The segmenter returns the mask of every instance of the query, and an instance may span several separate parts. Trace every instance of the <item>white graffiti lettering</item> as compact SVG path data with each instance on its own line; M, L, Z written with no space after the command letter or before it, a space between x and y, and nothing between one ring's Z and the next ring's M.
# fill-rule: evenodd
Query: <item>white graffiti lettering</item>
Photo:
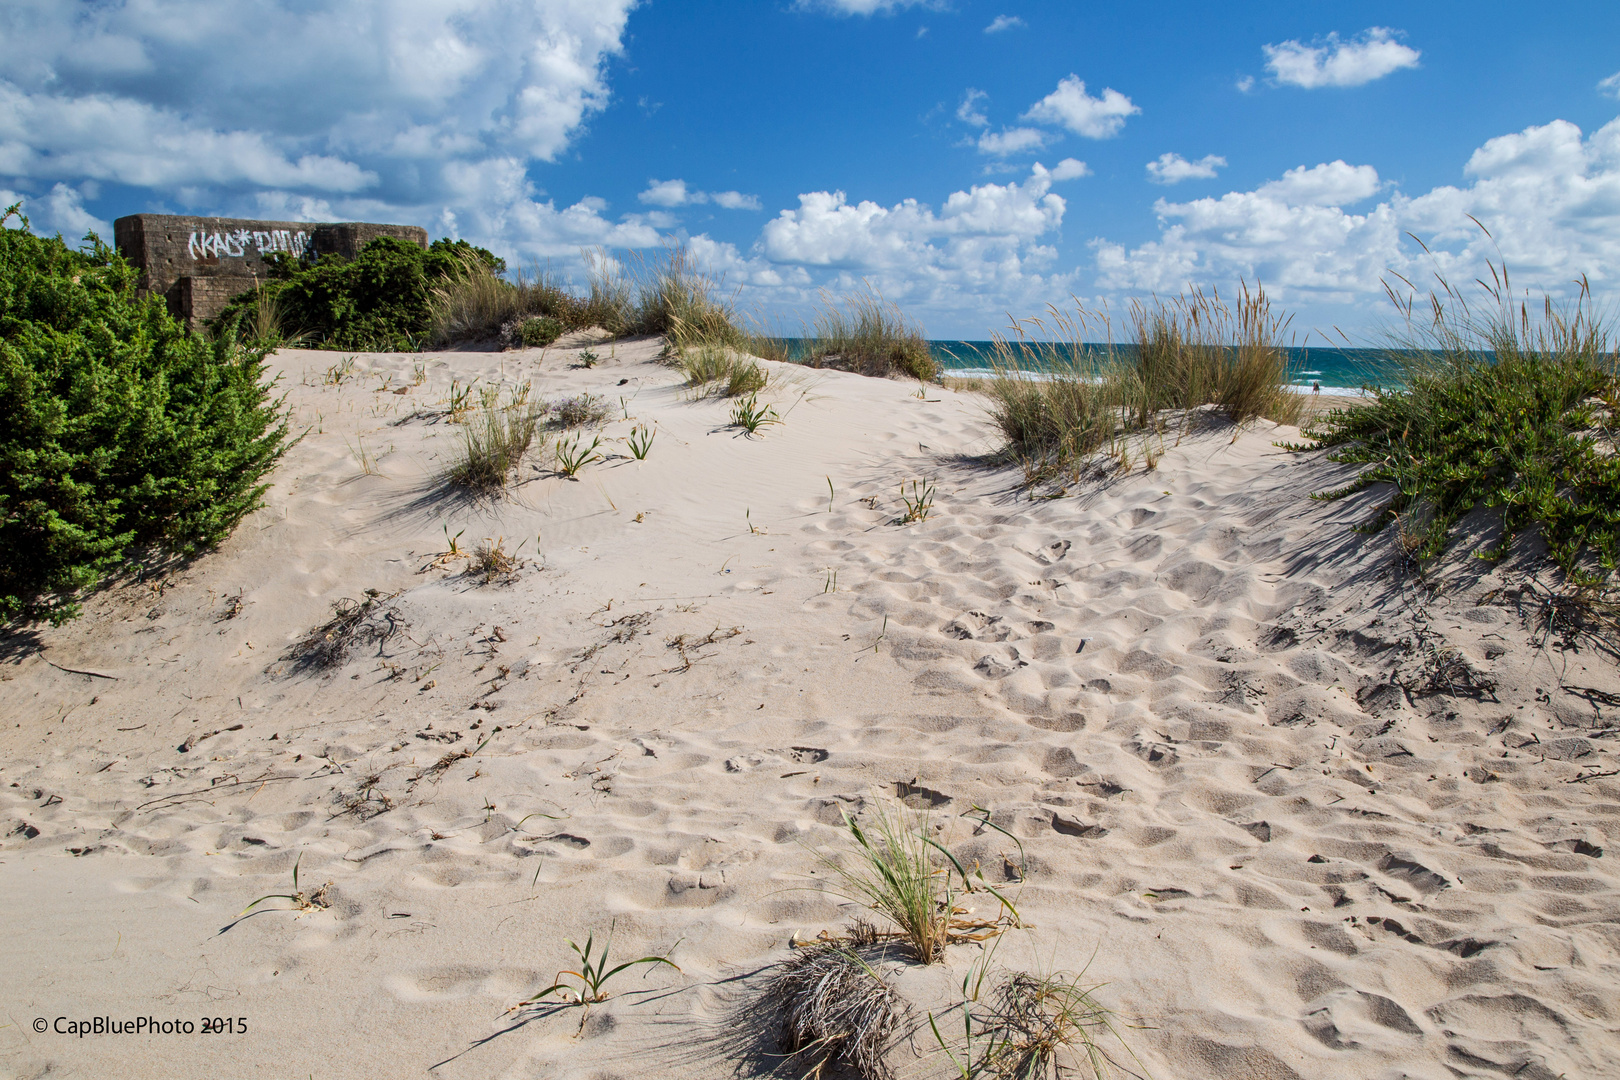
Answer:
M278 230L262 231L240 229L224 232L191 232L187 252L193 259L228 257L238 258L247 255L250 245L261 255L271 252L286 252L301 258L310 258L314 253L313 237L305 231Z

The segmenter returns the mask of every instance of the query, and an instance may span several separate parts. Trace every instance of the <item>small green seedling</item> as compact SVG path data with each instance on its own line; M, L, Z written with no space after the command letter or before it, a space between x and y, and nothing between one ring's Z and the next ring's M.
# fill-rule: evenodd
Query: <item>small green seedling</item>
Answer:
M679 972L680 968L666 956L647 956L608 967L612 932L612 926L599 955L594 955L594 932L589 936L583 949L571 940L567 942L579 959L579 968L559 971L552 985L512 1007L512 1011L540 1004L553 995L557 995L561 1004L587 1006L607 1000L609 994L605 988L607 983L626 969L639 965L667 965ZM570 977L578 981L579 985L575 986L563 981L564 977Z
M771 406L760 406L757 400L757 394L752 394L745 400L738 401L731 411L731 425L743 428L750 435L757 434L760 428L770 425L783 423Z
M580 366L588 369L593 367L599 362L600 358L594 351L587 349L578 354L578 361Z
M828 513L833 512L834 500L834 487L829 475L826 479L829 490L829 498Z
M900 490L900 497L906 511L900 520L901 524L926 521L931 512L935 493L935 484L931 481L912 481L910 496L907 495L906 487L903 483Z
M301 852L295 861L293 872L293 892L286 894L270 894L259 898L244 908L238 918L244 917L260 904L272 899L287 899L295 905L295 909L301 913L328 908L327 891L331 883L326 883L307 893L299 888L299 866L301 859Z
M557 471L562 475L571 479L587 464L603 460L602 456L596 452L601 444L600 436L594 437L592 443L587 446L581 446L582 435L577 434L568 440L558 442L555 452Z
M636 425L631 431L627 439L628 446L633 457L638 461L645 460L657 432L642 425Z

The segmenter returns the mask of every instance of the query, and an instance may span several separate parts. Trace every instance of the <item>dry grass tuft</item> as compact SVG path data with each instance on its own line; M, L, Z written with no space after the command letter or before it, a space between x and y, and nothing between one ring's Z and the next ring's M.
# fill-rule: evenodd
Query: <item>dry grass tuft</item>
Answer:
M831 1064L841 1064L872 1080L883 1080L893 1075L883 1057L893 1032L906 1011L903 1000L856 952L836 945L815 945L798 950L780 966L767 985L764 994L778 1009L782 1025L781 1050L814 1063L806 1075L818 1076Z
M469 576L482 578L484 584L498 582L505 584L515 579L523 564L516 551L509 553L504 549L504 537L488 538L474 548L464 573Z
M1015 971L997 986L986 1009L976 1019L978 1050L968 1052L964 1075L1002 1080L1059 1080L1079 1071L1098 1080L1129 1072L1116 1063L1104 1047L1104 1042L1114 1042L1135 1060L1113 1023L1112 1013L1092 996L1097 987L1083 984L1083 976L1062 972L1041 976Z
M393 595L385 596L375 589L366 589L360 602L346 597L333 603L333 617L293 645L286 656L299 670L327 670L343 665L353 649L361 645L386 643L403 626L391 601Z

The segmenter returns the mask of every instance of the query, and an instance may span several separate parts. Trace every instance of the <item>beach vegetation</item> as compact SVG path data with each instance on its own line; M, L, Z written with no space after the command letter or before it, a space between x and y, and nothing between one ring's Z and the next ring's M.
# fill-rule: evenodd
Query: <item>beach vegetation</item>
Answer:
M1396 526L1408 556L1420 564L1444 553L1466 515L1478 507L1494 511L1501 531L1473 553L1491 561L1507 555L1520 535L1537 532L1551 560L1575 589L1596 590L1611 578L1620 555L1620 453L1615 422L1620 413L1620 360L1583 278L1576 299L1563 306L1548 298L1539 305L1513 299L1507 270L1493 265L1483 293L1466 296L1446 282L1423 303L1389 290L1402 318L1389 359L1400 367L1398 384L1372 390L1370 402L1320 415L1307 429L1308 440L1294 449L1327 448L1331 460L1361 467L1352 483L1316 496L1333 501L1370 488L1380 491L1368 530Z
M1184 433L1211 413L1239 426L1261 418L1284 424L1298 423L1304 400L1290 388L1292 377L1284 341L1290 318L1274 310L1263 289L1243 286L1230 304L1216 292L1190 291L1174 298L1133 301L1128 310L1131 347L1115 347L1113 321L1106 311L1049 309L1047 316L1014 323L1012 339L999 335L993 345L992 376L979 387L989 400L991 416L1004 438L1003 454L1022 464L1029 485L1078 476L1091 463L1113 457L1127 471L1135 459L1128 443L1134 438L1142 442L1142 456L1155 465L1163 452L1162 434L1169 425ZM1100 347L1086 344L1100 336L1109 343ZM1157 450L1150 446L1152 436L1162 437Z
M606 399L587 393L557 400L548 405L547 410L556 426L564 429L602 425L612 412Z
M540 410L527 401L527 395L514 395L510 403L502 404L494 394L485 394L481 405L461 426L462 442L457 456L446 473L446 479L453 484L479 494L488 494L502 490L534 443L539 432Z
M764 389L768 381L767 373L761 365L749 356L723 345L703 344L678 353L678 364L687 381L687 387L697 394L712 394L724 397L738 397L745 394L753 394Z
M92 234L77 251L60 238L35 235L14 205L0 219L0 357L0 622L48 620L57 624L79 614L83 597L111 575L212 549L263 502L267 475L290 446L285 408L265 376L266 348L229 332L206 341L169 314L161 298L137 296L138 271Z
M576 434L570 438L558 441L554 453L557 473L572 480L585 465L603 460L602 455L597 452L601 445L600 436L594 437L589 445L582 444L582 434Z
M899 521L900 525L916 522L925 522L931 514L935 495L935 483L931 480L914 481L911 482L909 495L904 484L900 490L900 498L905 510Z
M867 284L862 289L841 295L823 291L819 310L813 315L794 358L813 367L832 367L878 377L907 377L929 382L938 380L941 368L931 352L922 327L905 316L896 304L884 298L877 289Z
M817 943L799 948L774 971L764 989L764 998L776 1009L781 1027L780 1050L802 1061L814 1063L803 1075L820 1076L829 1066L843 1065L867 1080L878 1080L892 1076L884 1057L895 1030L906 1014L904 999L851 947L833 943Z
M749 435L757 434L762 427L783 423L771 406L758 404L757 394L750 394L748 398L736 402L731 412L730 425L742 428Z
M590 933L583 948L570 939L566 942L577 957L577 967L559 971L551 985L513 1006L512 1011L543 1004L554 995L561 1004L588 1006L606 1001L610 995L606 985L620 974L634 967L665 965L679 972L680 968L666 955L650 955L609 966L613 931L612 926L599 952L594 946L594 932Z
M334 669L345 663L354 649L362 645L384 643L398 633L402 625L392 595L385 595L376 589L366 589L360 601L345 596L333 603L331 619L309 631L289 649L284 659L292 661L297 671L324 671Z
M651 429L639 424L632 427L631 431L626 440L628 448L633 458L639 462L645 460L650 452L651 446L656 435L656 429Z
M261 897L248 904L238 916L238 920L251 912L256 906L271 900L287 900L294 906L289 909L302 913L329 908L328 891L332 883L326 883L312 890L305 890L300 887L299 876L302 852L296 857L292 872L292 892L287 894L270 894Z
M971 969L963 984L964 998L961 1007L965 1037L955 1047L941 1032L936 1018L930 1013L928 1026L961 1080L1054 1080L1079 1074L1102 1080L1118 1075L1140 1075L1121 1064L1112 1055L1123 1052L1139 1068L1143 1067L1121 1035L1111 1011L1094 996L1098 986L1087 984L1082 973L1057 972L1040 976L1019 970L1005 974L985 996L981 986L986 971Z

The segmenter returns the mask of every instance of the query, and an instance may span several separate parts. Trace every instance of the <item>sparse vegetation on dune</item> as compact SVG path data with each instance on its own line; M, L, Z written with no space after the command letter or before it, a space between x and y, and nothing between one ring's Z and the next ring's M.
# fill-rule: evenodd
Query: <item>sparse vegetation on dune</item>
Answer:
M502 490L534 442L539 430L541 410L529 402L527 393L514 393L511 401L503 405L492 395L486 395L479 410L464 421L462 428L462 443L459 454L446 473L446 479L455 485L476 493L487 494Z
M1136 301L1128 309L1134 349L1087 346L1086 339L1101 334L1113 341L1112 326L1105 314L1078 307L1073 313L1051 308L1046 318L1017 323L1018 345L998 337L995 346L994 375L980 387L991 400L991 414L1005 440L1005 452L1022 464L1030 484L1074 476L1095 459L1115 456L1123 469L1131 463L1130 440L1142 439L1142 456L1151 466L1158 458L1150 442L1173 422L1185 430L1199 411L1210 407L1237 425L1262 417L1280 423L1298 423L1304 403L1290 387L1291 376L1282 340L1290 321L1273 310L1263 289L1243 287L1235 304L1228 304L1216 293L1191 292L1169 300Z
M1375 391L1370 404L1326 413L1306 430L1310 441L1296 449L1329 447L1331 460L1365 466L1352 484L1318 496L1336 500L1377 484L1390 484L1390 498L1380 500L1369 529L1397 525L1415 560L1430 560L1443 553L1463 516L1479 506L1500 512L1500 535L1477 555L1494 559L1506 555L1516 535L1537 530L1569 584L1590 589L1609 581L1620 558L1620 453L1616 425L1620 412L1620 361L1583 280L1577 300L1562 308L1548 299L1537 308L1512 301L1507 270L1492 268L1493 279L1474 305L1447 283L1421 307L1392 293L1405 321L1392 342L1391 362L1403 367L1400 387Z
M713 394L725 397L738 397L765 389L768 379L765 369L751 357L725 345L703 344L677 354L680 368L687 380L688 387L696 394Z

